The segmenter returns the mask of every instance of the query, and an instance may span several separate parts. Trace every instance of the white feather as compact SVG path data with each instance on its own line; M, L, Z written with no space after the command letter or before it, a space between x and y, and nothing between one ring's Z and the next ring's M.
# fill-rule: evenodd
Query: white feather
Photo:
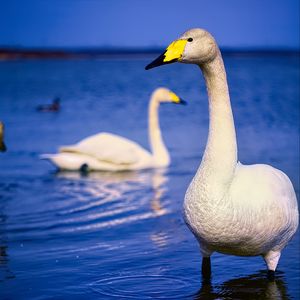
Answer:
M118 164L132 164L136 163L141 159L146 159L151 157L151 154L136 143L128 139L114 134L108 133L100 133L84 139L77 144L69 146L64 146L60 147L59 151L65 153L79 153L87 155L95 158L99 160L104 161L111 163Z

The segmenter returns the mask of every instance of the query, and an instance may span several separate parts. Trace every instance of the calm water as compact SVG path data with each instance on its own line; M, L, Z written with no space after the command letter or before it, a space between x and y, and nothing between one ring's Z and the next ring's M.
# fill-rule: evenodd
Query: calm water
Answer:
M171 65L144 72L144 67L153 57L142 59L81 60L57 61L48 60L0 62L0 119L6 123L6 141L9 152L0 155L0 299L299 299L299 231L283 253L275 283L265 280L265 265L260 257L244 258L214 254L212 258L213 272L211 285L202 285L200 271L201 260L197 243L183 222L181 212L185 191L199 164L206 142L208 121L207 102L204 82L197 66ZM244 163L269 163L287 173L295 186L299 200L299 62L296 57L280 56L250 56L244 57L232 56L225 58L237 130L240 160ZM160 109L161 127L172 158L172 165L165 170L124 173L95 173L85 176L74 173L57 173L52 165L38 158L41 153L54 153L59 145L71 144L85 137L101 131L108 131L128 137L147 147L147 106L150 93L158 86L167 86L190 103L187 107L164 104ZM62 110L58 113L40 113L35 111L36 105L48 103L55 95L62 98Z

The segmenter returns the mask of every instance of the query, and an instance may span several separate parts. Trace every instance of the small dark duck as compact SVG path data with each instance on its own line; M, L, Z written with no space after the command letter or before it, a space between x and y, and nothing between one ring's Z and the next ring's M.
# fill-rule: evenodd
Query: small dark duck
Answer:
M61 98L57 97L53 100L52 104L42 105L37 106L37 111L44 112L56 112L60 110L60 99Z

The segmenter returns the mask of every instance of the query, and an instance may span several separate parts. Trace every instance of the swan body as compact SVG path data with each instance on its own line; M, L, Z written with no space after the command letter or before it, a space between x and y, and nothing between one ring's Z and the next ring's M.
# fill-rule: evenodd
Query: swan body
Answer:
M184 210L185 218L190 229L198 238L201 245L203 256L209 256L214 251L226 254L245 256L249 256L264 255L270 251L278 253L283 249L295 232L295 228L298 220L297 213L297 206L296 197L291 183L287 176L282 172L270 166L261 164L253 165L243 165L238 162L231 184L221 200L217 201L210 201L209 195L202 200L205 188L196 179L192 182L186 194L184 206Z
M150 152L144 149L136 143L118 135L103 132L86 138L74 145L59 147L59 154L48 154L42 155L42 158L47 158L51 160L61 169L66 170L79 170L83 165L87 165L92 170L106 170L113 171L128 170L128 168L135 170L149 167L154 164L153 157Z
M169 153L162 139L159 125L158 110L160 103L165 102L180 104L185 102L175 94L166 88L158 88L153 93L150 100L148 120L149 124L149 137L152 153L146 150L136 143L126 138L113 134L104 132L86 138L74 145L60 147L58 154L45 154L40 157L49 160L60 169L65 170L80 170L84 165L88 170L111 171L137 170L151 168L165 167L169 165L170 161Z
M184 63L192 63L199 66L204 76L208 92L210 121L208 139L201 163L185 195L183 211L186 223L199 242L203 258L202 267L202 273L210 272L210 257L213 252L243 256L263 256L270 274L274 274L282 251L297 230L298 224L298 212L297 201L294 189L290 180L283 172L268 165L261 164L251 165L244 165L238 162L236 135L224 65L218 46L212 36L206 31L202 29L193 29L186 32L169 46L165 52L145 68L147 69L177 61Z

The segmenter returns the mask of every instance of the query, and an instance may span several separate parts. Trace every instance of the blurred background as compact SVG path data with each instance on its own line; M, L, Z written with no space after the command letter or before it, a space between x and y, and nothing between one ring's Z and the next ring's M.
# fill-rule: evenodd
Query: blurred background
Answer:
M289 176L299 196L299 0L262 1L216 0L212 1L76 0L47 0L8 1L0 0L0 119L5 125L4 139L8 150L0 155L0 299L7 299L124 299L253 299L253 294L262 299L296 299L300 298L299 231L283 253L279 264L277 279L273 282L266 281L264 261L259 257L247 258L233 257L216 254L212 257L213 271L212 285L206 286L201 285L200 266L201 260L197 243L182 219L181 213L184 194L199 165L206 143L208 128L208 113L206 88L198 68L192 65L174 64L148 71L143 70L168 44L186 30L195 27L205 28L214 35L222 51L226 69L236 127L240 161L245 164L266 163L282 170ZM42 153L55 153L59 146L73 144L88 136L104 131L124 136L149 149L147 130L147 112L149 98L153 90L164 85L189 102L186 107L167 104L160 108L161 131L172 160L170 167L163 170L151 170L117 173L101 172L86 174L59 172L47 162L39 159ZM61 101L58 109L41 109L50 106L57 97Z
M163 47L188 28L198 27L207 28L217 39L222 48L255 49L299 49L299 4L298 0L261 1L257 0L240 2L236 0L220 1L198 1L194 0L183 3L169 0L163 1L156 0L148 1L131 0L127 1L91 0L55 0L51 1L37 0L30 0L25 3L17 0L7 1L1 0L1 20L0 43L1 47L56 48L108 48L117 47L140 48Z

